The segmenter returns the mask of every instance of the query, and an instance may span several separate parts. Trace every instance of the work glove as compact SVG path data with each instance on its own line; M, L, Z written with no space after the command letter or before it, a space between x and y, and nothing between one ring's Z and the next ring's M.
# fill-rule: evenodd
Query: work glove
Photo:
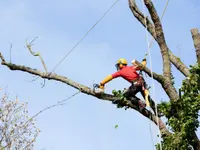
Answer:
M105 88L103 84L100 83L99 85L99 89L105 90L103 89Z
M97 95L98 94L104 93L104 85L100 84L95 84L94 87L94 91Z

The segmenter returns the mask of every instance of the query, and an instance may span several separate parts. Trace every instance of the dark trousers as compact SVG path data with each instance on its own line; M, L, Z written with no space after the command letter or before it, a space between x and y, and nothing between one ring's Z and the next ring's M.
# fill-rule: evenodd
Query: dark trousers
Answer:
M144 78L140 76L137 80L132 83L132 84L127 90L124 94L124 96L128 99L132 100L134 102L139 102L140 100L136 95L139 91L145 100L145 91L147 88L146 82L145 82ZM154 110L155 113L155 104L153 100L152 100L150 96L148 96L148 100L149 100L151 108Z

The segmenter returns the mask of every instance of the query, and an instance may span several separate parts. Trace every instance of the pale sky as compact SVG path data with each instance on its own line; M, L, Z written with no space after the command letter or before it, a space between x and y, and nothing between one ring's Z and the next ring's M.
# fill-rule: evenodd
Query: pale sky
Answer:
M41 53L50 71L74 45L114 2L113 0L103 0L99 1L87 0L83 1L79 0L74 1L64 0L51 1L47 0L31 0L27 1L23 0L2 0L0 3L0 44L2 53L8 62L10 58L10 42L13 46L11 56L13 63L24 65L39 69L43 69L41 64L38 58L32 56L25 47L26 37L30 40L37 36L33 50ZM68 101L66 105L49 110L40 115L37 119L36 125L40 128L41 132L35 144L35 150L39 150L43 149L50 150L121 150L128 149L153 150L150 128L153 135L153 141L156 142L157 129L154 124L150 125L149 120L144 117L134 110L128 110L118 109L109 102L101 101L96 98L84 94L80 94ZM119 58L123 57L127 59L130 63L132 59L142 60L147 50L147 44L145 38L145 30L141 25L134 17L128 7L128 1L121 0L116 5L109 13L92 31L80 44L62 64L57 68L55 72L87 86L91 86L94 80L98 83L107 75L116 71L114 65ZM200 24L198 15L200 12L200 4L199 0L174 0L170 2L163 20L163 26L168 46L176 55L180 56L186 65L193 64L196 60L193 42L191 36L190 29L195 27L200 29ZM33 79L32 75L17 71L13 72L4 66L0 66L1 71L0 86L6 88L12 99L17 95L21 101L27 101L30 115L31 116L47 106L51 105L73 94L76 90L62 83L51 81L46 81L45 87L41 88L41 78L35 82L26 82ZM162 62L158 47L155 42L151 49L152 60L153 64L153 71L162 73ZM106 86L106 92L110 93L114 89L121 89L129 86L129 83L122 79L115 79ZM158 84L155 82L156 97L154 97L157 102L168 99ZM154 0L158 13L161 15L166 1ZM182 75L173 68L175 74L177 88L181 85ZM151 87L151 80L147 77L147 82ZM120 125L117 129L113 128L116 124ZM141 6L141 1L138 1L138 5ZM176 48L181 44L181 49Z

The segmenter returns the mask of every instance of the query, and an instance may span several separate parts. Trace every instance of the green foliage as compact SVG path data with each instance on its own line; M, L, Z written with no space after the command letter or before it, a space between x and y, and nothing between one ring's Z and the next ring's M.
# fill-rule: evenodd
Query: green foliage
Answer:
M181 90L182 95L181 96L177 101L163 102L159 104L158 108L165 116L168 120L167 119L167 124L170 128L170 130L174 133L169 136L163 136L163 139L162 146L164 150L190 150L195 141L193 141L192 134L195 130L196 131L199 126L198 116L198 112L200 109L200 64L195 64L197 65L191 66L190 73L191 73L189 77L184 80L183 79ZM157 145L157 149L159 150L159 148Z
M115 128L115 129L119 127L118 126L116 123Z
M112 92L114 96L118 97L120 98L112 103L117 104L117 108L121 108L125 107L125 111L128 107L127 106L128 102L126 98L125 96L124 98L124 94L125 90L121 91L121 90L116 91L118 90L113 90Z

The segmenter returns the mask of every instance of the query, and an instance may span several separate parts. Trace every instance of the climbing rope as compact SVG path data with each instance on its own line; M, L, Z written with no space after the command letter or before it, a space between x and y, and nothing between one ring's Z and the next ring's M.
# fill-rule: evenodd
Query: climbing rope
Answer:
M151 77L153 75L152 70L153 70L152 67L151 55L150 51L149 40L147 26L146 20L146 16L145 5L143 0L140 1L142 1L143 9L144 18L145 26L145 33L146 37L147 45L148 50L147 55L145 54L146 57L148 54L150 61L150 65ZM154 146L155 144L153 138L151 126L151 122L149 119L149 129L151 137L152 145L152 146L154 150ZM154 82L152 80L154 79L151 78L153 90L154 92ZM155 99L155 94L154 97ZM158 127L159 129L159 124ZM158 124L158 121L157 122Z
M106 16L115 5L119 0L116 0L105 13L101 16L99 20L97 20L97 22L85 33L77 43L73 46L69 52L67 52L67 54L57 63L53 69L50 74L54 71L55 71L56 68L66 59L69 55L81 42L92 30L92 28L93 30L95 26Z
M151 51L151 47L153 42L153 38L152 37L151 42L149 42L149 38L148 33L146 19L146 14L144 1L142 0L143 6L143 13L145 17L144 16L145 24L146 40L147 42L148 52L150 63L151 79L153 91L153 96L155 100L155 88L153 77L153 71L152 62ZM157 105L156 101L155 101L156 109L156 113L157 123L158 129L159 139L160 149L162 150L161 137L161 135L159 127L159 122L158 118ZM167 2L165 6L164 10L162 14L161 19L161 21L163 17L167 8L169 1L170 0L167 0ZM154 142L152 136L151 126L149 126L150 130L151 137L153 145L154 145ZM146 57L146 54L145 55Z

